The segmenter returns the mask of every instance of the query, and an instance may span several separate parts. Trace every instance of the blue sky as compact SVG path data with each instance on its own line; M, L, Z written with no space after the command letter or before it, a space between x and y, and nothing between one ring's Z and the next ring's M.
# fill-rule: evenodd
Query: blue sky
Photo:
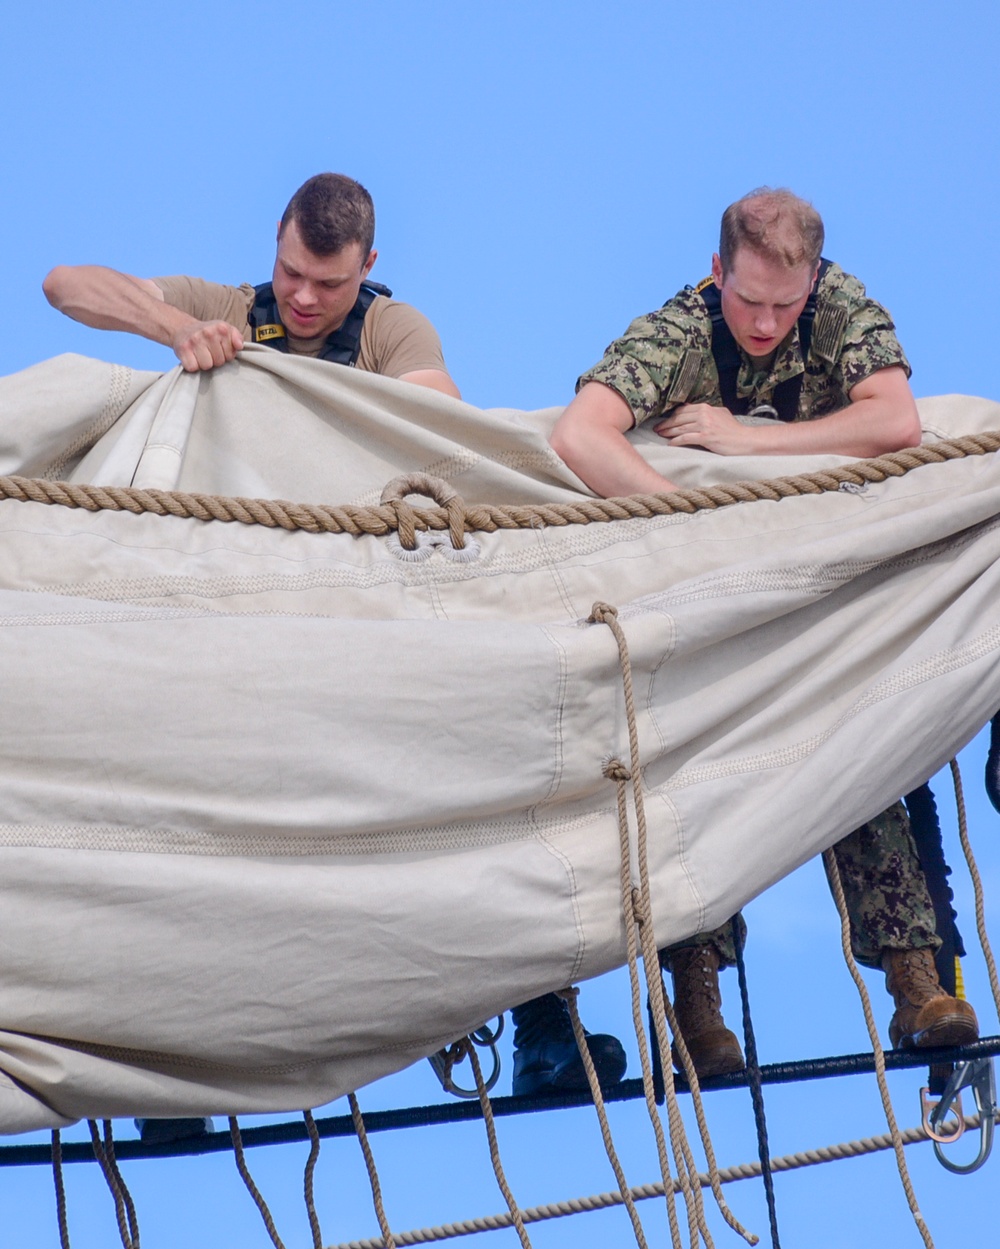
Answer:
M371 0L366 4L151 6L110 0L100 6L6 5L0 59L7 101L0 211L6 244L7 303L0 359L5 374L66 350L161 370L173 364L166 348L73 325L47 307L39 283L52 264L98 262L144 276L184 272L226 282L263 281L270 275L274 224L292 190L311 173L330 168L357 176L376 196L380 257L374 275L433 318L462 393L476 405L537 408L567 401L575 378L633 318L708 272L722 207L756 184L788 185L817 204L829 228L826 250L893 311L920 395L957 391L1000 398L995 345L1000 335L996 243L999 10L989 3L731 3L474 3ZM836 916L814 863L751 905L748 963L763 1061L863 1050L868 1045L854 989L840 960ZM887 1156L778 1177L778 1208L784 1243L819 1249L918 1242ZM390 1217L399 1229L501 1209L480 1124L375 1137ZM229 1158L128 1165L147 1249L179 1243L245 1249L269 1243ZM501 1122L501 1141L516 1196L526 1205L612 1187L591 1113L575 1111ZM775 1154L884 1131L873 1081L854 1079L767 1090ZM948 1177L922 1145L908 1151L919 1195L939 1247L991 1241L996 1161L972 1179ZM320 1211L328 1243L376 1233L355 1143L327 1143L318 1172ZM0 1246L57 1244L48 1173L0 1172ZM250 1160L290 1245L309 1243L300 1195L302 1147L254 1152ZM112 1205L93 1166L68 1171L71 1235L77 1249L114 1243ZM727 1092L708 1099L722 1165L756 1154L747 1095ZM996 819L981 797L982 741L967 750L970 803L989 901L1000 893ZM537 1246L628 1244L627 1220L615 1213L554 1223L533 1233ZM630 1180L654 1179L656 1160L640 1108L621 1106L612 1114ZM629 1010L620 976L584 988L584 1022L627 1036ZM422 1103L438 1093L424 1064L362 1093L364 1107ZM981 961L972 951L966 977L985 1032L997 1031ZM767 1225L757 1184L729 1190L736 1212L763 1235ZM893 1078L901 1123L917 1122L919 1073ZM965 942L975 946L971 901L955 861ZM662 1209L646 1207L651 1243L667 1243ZM874 975L868 979L884 1030L890 1003ZM730 1022L737 1021L735 976L725 984Z

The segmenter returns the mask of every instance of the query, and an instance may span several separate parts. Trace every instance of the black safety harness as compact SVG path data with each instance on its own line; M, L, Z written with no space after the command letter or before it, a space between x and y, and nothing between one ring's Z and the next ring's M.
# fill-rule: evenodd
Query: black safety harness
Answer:
M737 381L742 362L742 357L736 341L723 316L720 291L712 278L707 278L694 288L704 301L712 322L712 353L718 374L722 405L735 415L747 414L750 400L738 396ZM790 422L796 419L804 374L799 373L775 386L770 404L780 420ZM804 366L808 360L816 311L816 296L819 284L832 263L826 259L821 259L818 276L798 321L799 341Z
M340 327L327 337L318 357L331 362L352 366L356 364L360 351L362 328L366 313L377 295L391 297L393 291L378 282L364 281L356 302ZM253 341L288 353L287 331L281 321L272 285L270 282L255 286L256 296L248 315Z

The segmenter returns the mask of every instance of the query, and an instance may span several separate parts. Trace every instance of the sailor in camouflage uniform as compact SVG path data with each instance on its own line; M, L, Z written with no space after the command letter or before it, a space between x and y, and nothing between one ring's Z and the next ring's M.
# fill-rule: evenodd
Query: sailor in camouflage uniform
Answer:
M920 443L921 430L908 379L910 370L887 310L867 296L862 283L822 257L823 225L813 207L788 192L762 188L729 207L723 217L720 252L713 257L712 279L683 290L660 309L637 319L578 382L578 393L555 427L550 441L566 462L595 492L607 496L674 489L624 437L633 426L648 420L673 445L699 446L721 454L843 454L869 457ZM979 1035L972 1006L942 989L933 958L939 946L934 910L904 807L898 802L833 847L848 902L854 955L863 965L884 970L897 1007L888 1031L893 1045L933 1046L969 1043ZM661 964L672 971L678 1019L700 1076L741 1069L744 1062L738 1041L722 1020L717 971L735 962L733 927L729 924L661 951Z

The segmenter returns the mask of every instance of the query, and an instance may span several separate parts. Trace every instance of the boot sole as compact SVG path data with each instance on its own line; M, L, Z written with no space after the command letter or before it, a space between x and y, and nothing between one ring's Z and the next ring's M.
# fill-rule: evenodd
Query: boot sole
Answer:
M902 1040L902 1047L911 1046L917 1048L948 1047L963 1046L979 1039L978 1023L964 1015L956 1014L939 1019L926 1029Z

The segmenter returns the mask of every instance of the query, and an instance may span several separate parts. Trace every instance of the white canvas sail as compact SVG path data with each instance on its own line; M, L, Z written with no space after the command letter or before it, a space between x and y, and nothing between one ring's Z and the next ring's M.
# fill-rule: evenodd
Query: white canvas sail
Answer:
M931 465L868 487L670 516L474 534L464 553L433 540L410 559L393 537L339 535L9 501L0 504L0 656L5 712L0 730L0 1130L16 1132L94 1116L244 1113L316 1106L429 1053L505 1007L621 963L616 795L602 768L628 752L618 651L607 626L587 622L595 600L615 605L628 638L637 696L657 942L665 944L722 921L749 898L928 777L1000 707L1000 464L987 454ZM237 363L208 376L144 374L67 356L0 382L0 474L332 503L372 504L395 475L417 470L441 476L470 503L574 501L589 495L544 441L557 412L484 411L407 384L249 347ZM640 432L642 448L681 485L767 477L846 462L837 457L733 459L671 448ZM920 404L929 439L1000 428L1000 404L952 396Z

